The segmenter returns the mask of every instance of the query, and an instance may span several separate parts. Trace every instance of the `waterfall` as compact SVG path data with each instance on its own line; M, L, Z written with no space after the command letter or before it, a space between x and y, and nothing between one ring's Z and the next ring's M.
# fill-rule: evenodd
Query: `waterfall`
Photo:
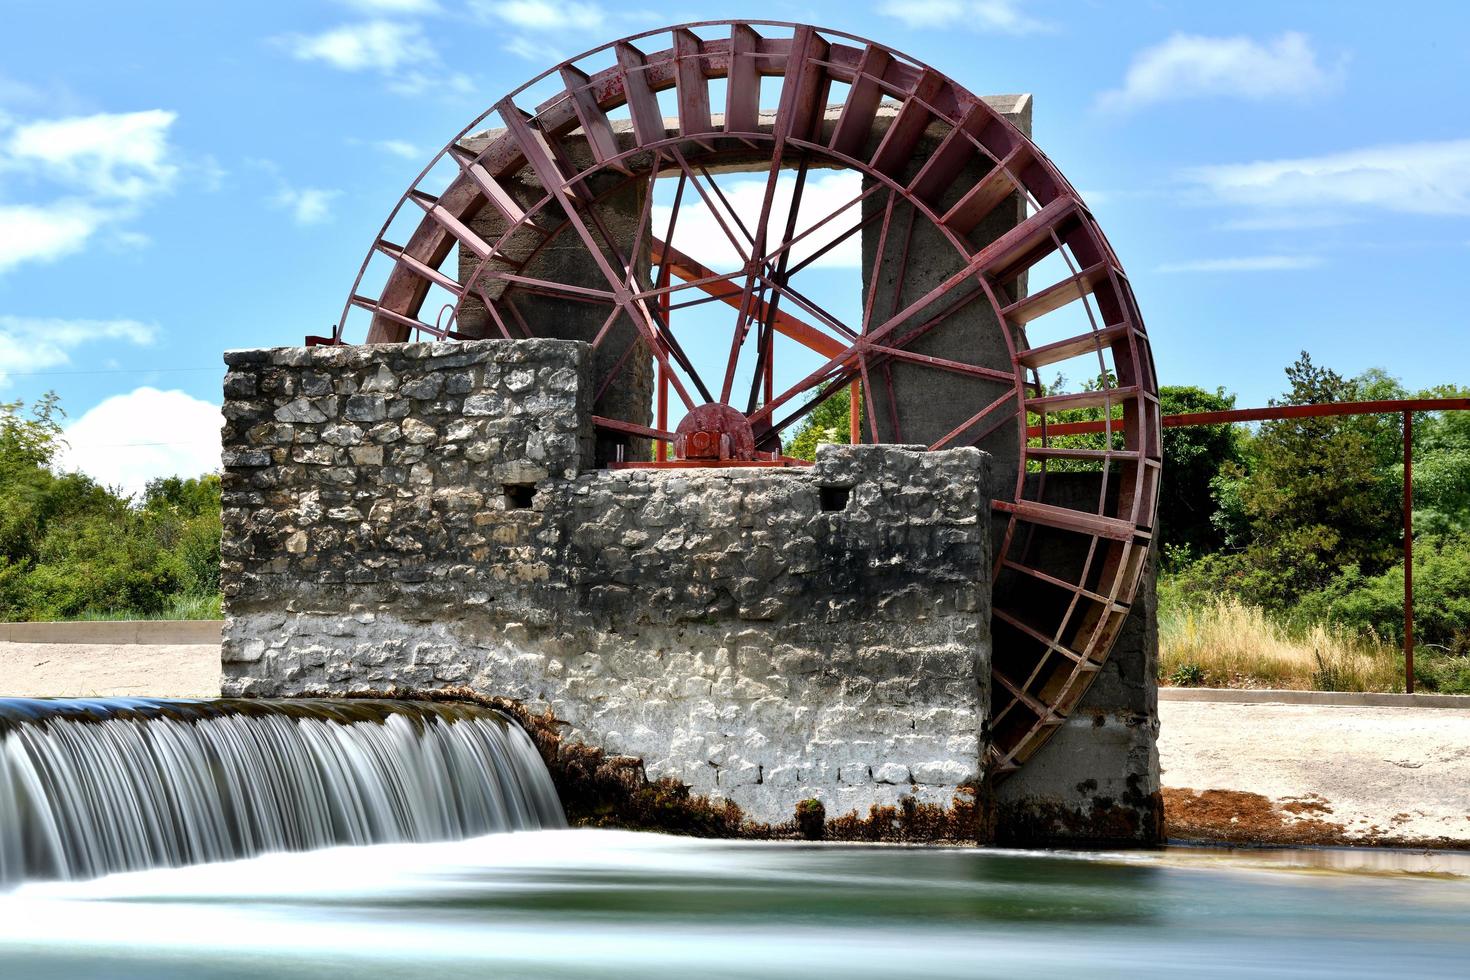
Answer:
M0 699L0 886L29 878L88 878L119 871L235 859L271 851L315 849L334 845L455 840L494 832L566 826L551 778L528 735L505 715L478 706L387 700L121 699Z

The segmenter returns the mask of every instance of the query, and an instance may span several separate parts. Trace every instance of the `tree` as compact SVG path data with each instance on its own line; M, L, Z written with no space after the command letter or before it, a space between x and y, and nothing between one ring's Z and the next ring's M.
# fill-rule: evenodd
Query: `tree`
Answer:
M210 474L197 478L168 477L152 480L146 486L141 509L161 547L173 556L173 572L185 595L200 597L218 593L220 576L221 508L221 481L217 474Z
M1470 411L1452 411L1437 413L1415 413L1414 418L1414 518L1416 536L1448 536L1470 532ZM1450 384L1437 386L1418 392L1418 398L1470 398L1470 388ZM1394 466L1395 477L1402 481L1402 463L1399 459Z
M159 614L178 598L218 600L220 540L220 480L215 475L194 479L169 478L152 482L139 502L116 494L82 474L52 471L62 444L58 419L64 416L54 395L47 395L27 413L20 402L0 404L0 550L0 619L45 619L73 617L85 613Z
M1224 524L1215 519L1220 508L1213 484L1229 466L1243 463L1241 430L1233 424L1166 428L1163 432L1162 449L1163 461L1157 535L1166 552L1192 558L1225 545ZM1164 415L1223 411L1235 408L1235 396L1218 387L1213 393L1195 386L1162 386L1160 390L1161 410Z
M1306 592L1325 586L1342 566L1355 566L1367 574L1375 574L1391 562L1396 551L1395 488L1381 467L1381 454L1370 430L1342 416L1283 419L1263 423L1254 444L1255 461L1240 487L1241 506L1252 530L1245 568L1246 589L1265 605L1279 607L1293 603ZM1286 371L1290 387L1282 400L1272 400L1273 405L1325 404L1354 399L1359 390L1355 383L1330 370L1315 365L1306 351Z
M808 460L815 459L817 445L824 443L847 444L850 440L850 388L845 391L840 391L827 398L803 419L797 430L783 450L785 455Z

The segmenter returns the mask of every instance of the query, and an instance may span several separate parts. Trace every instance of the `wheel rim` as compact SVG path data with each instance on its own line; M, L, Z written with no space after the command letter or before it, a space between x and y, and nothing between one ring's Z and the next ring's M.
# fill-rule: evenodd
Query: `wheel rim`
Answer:
M666 387L675 411L742 415L767 454L826 399L847 392L858 442L893 442L920 431L927 449L978 444L1004 464L995 507L991 771L1003 777L1036 751L1074 708L1109 654L1142 576L1154 524L1160 448L1157 388L1146 333L1122 267L1078 194L1039 149L989 105L943 75L884 46L843 33L788 23L712 22L648 32L589 51L535 78L473 121L437 155L395 207L363 264L332 342L549 335L569 319L549 314L577 303L582 334L597 352L595 421L608 442L643 454L641 439L673 440L653 386ZM846 316L814 298L801 277L854 239L862 241L860 310ZM836 209L808 213L803 202L813 171L855 174L860 182ZM742 217L721 174L764 170L759 208ZM726 310L728 336L720 345L681 326L686 311ZM1101 446L1068 445L1066 422L1085 412L1109 420ZM707 262L683 248L695 213L726 256ZM1042 386L1041 371L1079 370L1085 385ZM943 388L950 422L934 430L932 403ZM1071 472L1091 473L1089 500L1068 487ZM775 113L761 112L763 79L779 94ZM710 347L726 352L723 368L699 369ZM519 108L538 88L553 90L531 113ZM672 92L673 118L666 121L658 93ZM784 214L778 206L783 179L794 188ZM581 249L574 276L560 257ZM710 105L723 84L724 114ZM991 231L1012 206L1016 218ZM916 224L928 251L914 248Z

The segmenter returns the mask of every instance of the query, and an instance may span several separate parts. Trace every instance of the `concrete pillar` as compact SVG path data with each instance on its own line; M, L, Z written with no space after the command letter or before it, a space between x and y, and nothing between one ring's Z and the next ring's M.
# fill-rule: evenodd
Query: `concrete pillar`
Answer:
M1147 846L1163 842L1163 819L1158 752L1156 561L1145 570L1132 606L1106 663L1070 717L1026 763L995 789L996 843L1012 846L1078 845ZM1064 506L1082 507L1097 499L1099 475L1091 473L1055 473L1047 475L1046 502ZM1070 536L1073 540L1053 538L1050 552L1031 557L1045 567L1073 567L1086 547L1086 539ZM1025 595L996 595L996 602L1024 609Z
M514 261L496 262L488 268L562 284L608 290L608 279L559 207L550 206L536 218L536 225L549 231L562 228L550 238L533 230L521 230L504 250ZM622 314L593 354L593 376L598 387L617 368L618 379L594 405L594 414L651 426L653 419L654 362L632 319ZM481 284L514 337L519 337L516 311L537 337L592 342L612 309L606 304L516 290L513 310L501 299L507 290L505 282L486 279ZM606 173L589 178L590 190L601 198L590 210L589 231L602 246L609 265L616 271L624 266L606 244L607 239L626 249L635 238L644 196L642 182L623 183L622 174ZM595 460L599 466L620 458L644 460L651 459L651 440L598 430ZM463 305L457 329L472 337L498 338L502 335L480 298L472 294ZM497 210L487 206L468 223L486 242L497 243L507 230L507 223ZM509 187L522 207L530 208L545 193L528 171ZM585 143L568 139L564 146L575 167L582 169L592 162ZM640 281L648 281L650 253L646 232L637 255L632 256ZM461 248L459 255L459 281L469 282L479 261L475 255ZM477 152L500 135L498 129L467 139L463 145Z
M935 369L910 362L895 362L874 374L872 392L880 437L887 442L933 444L1006 391L1008 384ZM920 298L964 266L965 259L930 220L903 202L896 206L885 237L880 219L862 230L863 286L866 296L876 269L878 279L872 314L874 326ZM982 294L906 348L917 352L1007 372L1013 368L995 312ZM997 488L1007 497L1015 479L1019 451L1015 425L1004 425L979 445L990 455ZM988 243L1015 226L1026 214L1020 196L1015 194L977 226L969 236L972 246ZM988 97L987 102L1029 138L1031 132L1032 100L1029 95ZM991 169L988 161L976 161L969 165L937 202L940 214ZM944 135L931 129L902 179L909 182ZM932 304L911 321L914 326L958 303L958 294ZM863 202L867 214L884 209L888 195L878 192ZM895 430L890 420L889 378L901 428ZM1024 294L1024 276L1018 292Z

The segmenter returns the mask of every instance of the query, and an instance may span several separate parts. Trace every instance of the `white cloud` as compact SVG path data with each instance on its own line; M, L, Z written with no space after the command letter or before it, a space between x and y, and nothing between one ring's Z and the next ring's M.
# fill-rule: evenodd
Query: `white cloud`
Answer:
M421 155L419 149L409 142L395 139L373 141L374 147L388 154L406 159L415 159Z
M167 137L178 114L156 109L127 113L108 113L19 122L0 116L0 177L12 175L62 194L51 199L24 203L0 201L0 275L26 261L51 261L81 250L102 228L114 226L135 216L145 200L170 189L180 171ZM128 232L118 231L116 241L127 242Z
M1162 273L1184 273L1197 272L1201 273L1283 271L1300 270L1320 267L1323 263L1321 257L1306 255L1263 255L1253 256L1197 260L1159 265L1155 271Z
M28 103L32 104L42 102L45 97L41 90L34 86L16 80L4 75L0 75L0 104ZM5 116L4 111L0 109L0 122L4 122Z
M80 347L108 341L119 341L140 346L150 346L158 337L158 329L155 325L127 319L99 320L46 318L0 315L0 385L8 384L8 375L13 372L33 372L71 364L70 353Z
M299 225L308 226L323 223L331 218L331 202L340 195L341 191L316 188L301 188L283 187L272 200L273 205L290 210L294 221Z
M1220 230L1233 231L1290 231L1334 228L1355 223L1356 219L1340 213L1287 210L1267 212L1220 222L1216 227Z
M63 200L43 205L0 205L0 227L5 231L0 237L0 274L26 261L50 261L78 251L110 217L107 212L75 200Z
M127 493L140 494L150 479L169 476L193 477L220 469L220 430L224 420L219 407L177 390L163 391L147 386L128 393L109 397L66 427L63 436L67 444L57 463L62 470L79 470L108 487L120 487Z
M692 189L686 188L674 234L673 246L713 270L727 273L741 266L739 255L715 218ZM857 173L844 171L807 178L796 225L797 235L853 199L863 190ZM758 221L765 190L765 178L745 178L720 184L722 192L746 226L753 232ZM859 221L862 206L859 202L793 247L790 264L799 263ZM779 177L767 226L768 239L781 240L797 179L793 175ZM814 262L811 268L856 268L861 266L861 233L852 235ZM651 223L657 234L663 235L668 226L672 210L670 206L654 205ZM748 244L721 205L720 216L745 248Z
M482 17L488 15L522 29L536 31L596 30L602 27L608 17L599 4L580 2L558 3L548 0L478 0L471 5Z
M434 14L440 12L441 8L435 0L339 0L345 5L370 14Z
M506 51L526 60L541 63L554 63L562 61L564 57L561 49L547 42L514 34L503 46Z
M340 70L352 72L372 70L388 74L403 66L437 62L437 53L417 24L385 20L372 20L360 23L345 25L314 35L289 35L278 40L296 59L306 61L320 61Z
M447 93L458 96L474 92L476 87L467 74L445 70L439 55L417 22L378 19L355 24L344 25L317 35L288 35L274 40L299 60L321 62L343 71L353 72L374 71L384 76L389 90L402 96L420 96L429 92ZM435 8L427 6L412 12L432 12Z
M388 89L400 95L417 96L428 92L447 93L462 95L474 92L476 88L470 77L462 73L447 73L441 70L430 71L410 70L394 75L388 82Z
M1216 96L1258 101L1306 98L1337 89L1345 72L1342 64L1326 69L1320 64L1309 39L1301 33L1289 32L1263 43L1245 36L1213 37L1176 33L1160 44L1137 53L1127 72L1122 87L1102 94L1098 101L1106 108L1127 109L1158 102Z
M1020 0L885 0L876 7L878 13L898 19L911 28L965 27L991 33L1022 35L1051 31L1053 26L1026 13Z
M1420 215L1470 216L1470 139L1386 145L1312 157L1201 167L1185 171L1183 178L1219 201L1271 211L1278 209L1314 209L1359 208Z
M75 186L95 197L135 202L168 189L179 170L169 158L168 132L178 115L172 111L157 110L33 121L13 128L0 151L0 165L7 169L25 171L47 179Z

